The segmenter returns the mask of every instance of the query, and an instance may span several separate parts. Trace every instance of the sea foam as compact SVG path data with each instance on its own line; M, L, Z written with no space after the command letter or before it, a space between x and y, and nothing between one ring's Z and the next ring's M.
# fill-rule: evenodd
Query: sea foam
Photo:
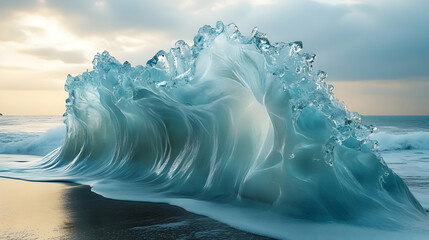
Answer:
M36 155L43 156L60 147L65 138L66 128L62 126L47 131L43 133L26 133L18 132L2 134L3 136L0 146L0 154L17 154Z
M380 146L379 150L382 151L406 150L429 150L429 132L425 131L411 131L407 133L379 132L375 133L370 136L372 140L373 139L378 141Z
M106 52L96 55L93 61L93 69L75 77L68 75L65 88L69 95L65 117L67 132L63 145L38 162L16 166L0 173L5 176L44 180L56 179L75 181L90 184L96 192L111 198L165 202L181 206L192 211L205 214L235 226L266 235L283 238L297 237L299 227L313 226L329 235L344 239L348 231L337 231L327 223L349 224L350 233L363 226L380 230L414 227L427 220L425 211L410 192L404 182L385 163L379 153L377 143L368 137L374 127L362 124L359 114L348 111L343 103L336 99L332 93L333 87L325 82L326 72L313 70L315 54L302 53L302 42L271 43L266 35L254 29L250 36L244 36L234 24L225 25L219 21L215 28L207 25L199 29L192 46L180 40L170 51L160 51L143 66L132 67L129 62L121 63ZM306 236L313 239L319 231L310 232ZM362 232L371 233L366 227Z

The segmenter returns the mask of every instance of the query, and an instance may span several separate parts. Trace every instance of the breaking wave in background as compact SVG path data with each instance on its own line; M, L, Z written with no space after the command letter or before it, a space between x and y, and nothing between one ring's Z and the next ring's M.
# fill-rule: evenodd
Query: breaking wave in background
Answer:
M380 146L379 149L381 151L405 150L429 150L429 132L423 131L414 131L416 132L403 133L381 132L374 133L370 138L377 140Z
M60 147L64 139L66 132L65 127L61 126L61 127L50 129L43 133L24 133L4 134L0 141L2 143L0 146L0 154L22 154L43 156ZM379 144L378 151L413 150L429 150L429 132L425 131L413 131L406 133L400 133L381 131L379 131L370 135L370 139L374 140Z
M348 111L343 103L337 100L332 93L333 87L325 82L326 72L313 70L314 53L302 53L302 42L271 43L264 34L254 29L249 37L242 35L234 24L225 25L219 21L215 28L207 25L199 30L192 47L180 40L170 51L160 51L143 66L132 67L128 61L122 64L106 52L95 56L92 70L75 77L69 75L64 88L69 94L65 116L66 136L61 147L51 152L40 161L10 166L0 165L0 175L35 180L66 180L89 184L97 192L108 197L119 199L166 202L184 207L188 210L207 215L240 228L269 236L284 238L299 236L303 222L319 229L315 236L326 231L336 232L325 223L350 224L347 236L361 226L367 233L420 226L427 219L425 211L410 192L404 182L388 167L380 156L377 142L368 138L375 128L362 124L359 114ZM380 150L429 146L420 140L428 140L427 133L394 138L379 132L375 138L389 143ZM337 232L331 236L342 238L346 235ZM42 138L48 138L60 130L55 130Z
M28 133L22 132L4 133L0 133L0 154L17 154L36 155L43 156L60 147L64 139L66 132L66 128L63 126L51 129L43 133Z

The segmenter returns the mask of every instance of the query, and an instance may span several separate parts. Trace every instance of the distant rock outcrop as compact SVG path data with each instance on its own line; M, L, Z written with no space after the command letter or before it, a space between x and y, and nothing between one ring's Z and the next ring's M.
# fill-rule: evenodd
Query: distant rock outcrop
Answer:
M0 116L3 116L2 112L1 114L0 112Z

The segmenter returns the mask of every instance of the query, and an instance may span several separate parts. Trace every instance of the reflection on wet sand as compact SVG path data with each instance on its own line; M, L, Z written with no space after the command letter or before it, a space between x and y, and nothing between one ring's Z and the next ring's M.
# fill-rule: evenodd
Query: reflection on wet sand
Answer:
M266 238L240 231L206 217L190 213L181 208L164 204L122 201L107 199L91 192L89 187L75 184L61 183L30 182L10 179L0 178L0 239L266 239Z
M0 239L41 239L58 238L65 235L64 228L70 220L68 213L64 208L64 196L67 189L74 186L63 184L41 183L37 183L8 179L0 178L0 235Z

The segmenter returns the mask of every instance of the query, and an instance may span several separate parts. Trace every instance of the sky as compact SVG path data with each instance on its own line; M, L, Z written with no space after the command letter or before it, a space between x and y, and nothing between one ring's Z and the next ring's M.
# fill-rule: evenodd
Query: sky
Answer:
M161 49L168 50L181 38L190 44L199 27L206 24L215 25L217 20L237 24L243 34L249 34L254 27L267 34L272 42L280 41L289 42L300 40L304 42L304 51L317 53L315 68L328 72L328 81L333 84L336 97L345 102L351 110L368 115L429 115L429 1L425 0L235 0L206 1L186 0L181 1L167 0L94 0L55 1L51 0L0 0L0 113L11 115L59 115L64 112L67 95L63 88L67 74L76 75L92 69L91 60L96 53L107 50L120 61L128 61L134 65L142 65Z

